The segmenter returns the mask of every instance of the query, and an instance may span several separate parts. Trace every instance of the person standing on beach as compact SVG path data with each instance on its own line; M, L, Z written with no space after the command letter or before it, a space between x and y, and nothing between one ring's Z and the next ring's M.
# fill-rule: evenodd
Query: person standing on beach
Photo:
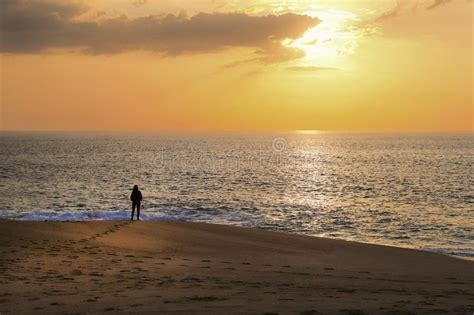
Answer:
M133 220L135 209L136 207L137 209L137 220L140 220L139 215L140 217L140 208L142 199L142 195L137 185L134 185L130 198L130 199L132 202L132 209L131 220Z

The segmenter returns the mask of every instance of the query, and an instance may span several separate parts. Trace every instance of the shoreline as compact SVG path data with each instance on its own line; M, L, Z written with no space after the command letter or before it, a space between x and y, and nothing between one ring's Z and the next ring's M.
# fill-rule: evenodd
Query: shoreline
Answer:
M281 231L275 230L269 228L253 227L222 223L205 222L188 220L184 218L167 218L164 214L162 219L146 219L141 222L186 222L204 224L229 226L273 232L294 235L298 235L326 239L338 240L363 244L372 245L384 246L403 249L408 249L445 255L451 257L474 262L474 252L464 252L453 250L440 248L418 247L414 245L407 244L406 246L392 242L378 242L363 241L352 238L347 238L332 236L313 234L306 234L302 232ZM78 222L127 222L130 220L121 218L119 219L115 218L107 219L82 219L78 220L74 219L38 219L8 218L0 218L0 222L5 221L32 222L67 222L71 223Z
M340 314L388 313L395 311L439 313L444 311L462 314L474 311L474 261L427 251L256 229L205 223L150 221L22 221L1 219L0 223L1 255L0 259L2 294L0 292L0 313L28 313L101 312L122 313L128 312L257 313L272 312Z

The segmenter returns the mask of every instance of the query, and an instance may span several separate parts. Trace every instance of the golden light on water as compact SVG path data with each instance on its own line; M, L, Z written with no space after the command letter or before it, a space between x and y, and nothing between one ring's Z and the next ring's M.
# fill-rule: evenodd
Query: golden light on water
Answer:
M315 135L323 133L323 131L319 130L295 130L294 133L304 135Z

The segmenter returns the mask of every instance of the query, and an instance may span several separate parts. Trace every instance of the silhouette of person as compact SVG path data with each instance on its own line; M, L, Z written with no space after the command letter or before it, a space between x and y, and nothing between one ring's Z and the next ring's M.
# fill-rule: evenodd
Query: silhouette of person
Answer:
M140 217L140 208L142 199L142 195L137 185L134 185L130 198L130 199L132 202L132 209L131 220L133 220L135 209L136 207L137 211L137 220L140 220L139 215Z

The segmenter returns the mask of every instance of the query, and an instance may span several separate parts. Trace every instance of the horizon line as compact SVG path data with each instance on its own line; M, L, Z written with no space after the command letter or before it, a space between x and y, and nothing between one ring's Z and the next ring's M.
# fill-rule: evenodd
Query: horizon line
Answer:
M234 134L251 135L285 134L302 135L313 135L336 134L473 134L474 130L450 130L446 131L438 130L396 130L392 129L378 130L330 130L308 129L283 129L279 130L0 130L1 133L57 134L144 134L183 135L183 134L190 135Z

